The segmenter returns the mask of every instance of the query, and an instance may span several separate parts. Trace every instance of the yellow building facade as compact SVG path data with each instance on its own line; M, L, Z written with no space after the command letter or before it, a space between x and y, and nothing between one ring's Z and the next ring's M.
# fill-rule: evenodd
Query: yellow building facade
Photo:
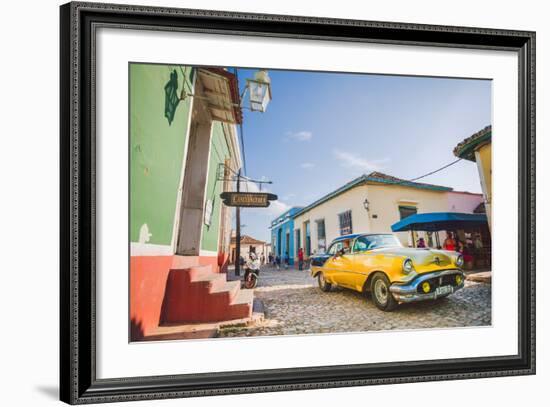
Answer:
M485 209L489 225L489 229L491 229L492 186L492 151L491 147L492 127L489 125L480 131L467 138L455 147L454 152L456 156L476 163L478 170L485 203Z

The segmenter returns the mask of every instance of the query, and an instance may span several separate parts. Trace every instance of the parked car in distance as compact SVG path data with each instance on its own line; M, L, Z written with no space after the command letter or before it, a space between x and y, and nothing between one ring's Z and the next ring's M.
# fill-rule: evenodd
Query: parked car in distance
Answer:
M311 275L317 279L321 290L328 293L334 285L362 292L370 292L375 305L381 310L388 311L395 309L397 304L441 298L449 295L464 287L464 275L461 269L464 261L462 255L456 252L426 248L405 248L394 234L369 233L346 235L339 237L332 242L326 253L313 256L311 260Z

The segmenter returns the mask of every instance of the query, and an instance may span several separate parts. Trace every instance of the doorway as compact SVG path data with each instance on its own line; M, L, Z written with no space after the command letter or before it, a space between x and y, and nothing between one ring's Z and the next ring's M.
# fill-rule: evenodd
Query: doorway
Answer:
M290 256L290 232L288 231L286 232L285 241L285 251L284 255L286 259L287 255Z
M281 249L282 241L282 230L283 229L279 228L277 234L277 248L276 252L280 259L282 256L282 247Z
M204 212L204 201L207 178L210 148L212 121L210 114L204 100L199 97L203 94L203 86L198 78L195 88L196 95L193 106L186 159L179 220L178 241L176 255L199 256Z

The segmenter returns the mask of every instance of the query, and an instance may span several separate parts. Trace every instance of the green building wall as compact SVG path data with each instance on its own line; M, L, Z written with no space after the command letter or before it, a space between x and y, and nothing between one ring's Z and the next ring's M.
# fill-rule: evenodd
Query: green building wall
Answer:
M205 199L213 201L213 208L210 226L203 224L203 229L201 246L202 250L213 251L218 251L218 239L220 227L220 220L222 205L220 195L223 191L223 181L218 181L217 178L218 167L220 163L224 163L230 156L229 148L226 141L222 124L219 122L213 122L209 162L207 186Z
M191 105L191 98L180 101L176 109L173 121L170 125L165 115L165 86L169 81L171 73L176 70L178 77L178 85L177 94L179 95L184 85L184 75L189 87L192 83L193 68L162 65L140 64L132 63L130 67L130 138L129 142L130 166L130 240L138 243L141 225L147 224L151 236L148 243L162 245L171 245L175 211L188 129L189 112Z

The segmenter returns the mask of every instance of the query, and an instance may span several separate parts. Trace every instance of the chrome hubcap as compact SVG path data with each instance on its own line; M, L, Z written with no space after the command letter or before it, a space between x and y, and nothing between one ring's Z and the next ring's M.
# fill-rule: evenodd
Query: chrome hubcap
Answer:
M375 295L377 299L380 304L384 305L387 303L388 299L388 290L386 286L382 280L378 280L375 282L374 291Z

